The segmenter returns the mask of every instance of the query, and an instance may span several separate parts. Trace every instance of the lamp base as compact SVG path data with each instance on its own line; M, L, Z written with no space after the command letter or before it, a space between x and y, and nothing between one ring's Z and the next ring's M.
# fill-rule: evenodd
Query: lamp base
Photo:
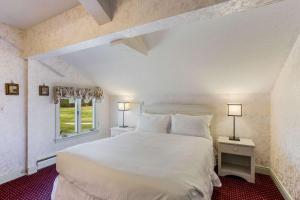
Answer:
M238 137L231 136L230 135L229 140L237 141L240 141L240 138Z
M118 126L121 128L127 128L129 126Z

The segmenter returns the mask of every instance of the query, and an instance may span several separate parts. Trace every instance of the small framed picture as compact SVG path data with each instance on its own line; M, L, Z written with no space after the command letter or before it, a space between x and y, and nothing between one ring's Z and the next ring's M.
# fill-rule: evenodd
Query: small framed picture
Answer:
M41 85L39 87L39 96L49 96L49 86Z
M19 95L19 84L11 83L6 83L5 86L6 95Z

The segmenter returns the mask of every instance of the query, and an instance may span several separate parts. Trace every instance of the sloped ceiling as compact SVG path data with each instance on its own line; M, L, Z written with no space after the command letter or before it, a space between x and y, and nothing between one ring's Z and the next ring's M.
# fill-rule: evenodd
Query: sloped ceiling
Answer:
M164 31L153 33L145 36L146 41L151 49L148 56L144 56L128 48L116 46L105 45L63 56L63 59L91 77L96 82L113 95L162 95L166 94L187 95L227 93L227 94L244 93L269 93L275 80L283 65L299 32L300 24L300 0L286 0L267 7L259 8L212 20L196 22Z
M34 25L39 23L49 18L57 15L79 4L77 0L0 0L0 22L4 23L20 28L27 28Z

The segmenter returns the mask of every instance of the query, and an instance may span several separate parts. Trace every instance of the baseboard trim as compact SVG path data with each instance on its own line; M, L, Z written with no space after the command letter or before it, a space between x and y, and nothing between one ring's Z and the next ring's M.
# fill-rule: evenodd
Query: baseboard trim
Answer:
M31 175L38 172L38 170L45 168L52 165L56 164L56 158L54 158L56 157L45 160L42 161L37 163L37 166L34 166L27 169L27 175Z
M0 176L0 185L13 180L21 177L27 174L23 171L18 171L20 172L12 172L6 175L2 176Z
M259 165L256 165L255 170L256 173L267 175L270 175L270 168L268 167L263 166Z
M293 200L293 199L281 182L275 173L270 167L266 167L258 165L256 165L256 173L268 175L270 176L278 189L282 195L285 200Z
M31 167L27 169L27 175L31 175L37 172L38 170L38 168L36 167Z
M27 169L27 174L25 171L13 172L6 174L8 175L0 176L0 184L4 184L5 183L16 179L26 175L31 175L35 173L39 170L44 168L55 164L56 163L56 159L55 158L51 158L51 159L46 160L39 163L38 162L38 166L31 167Z
M283 185L282 183L277 176L275 172L271 169L270 170L270 175L274 182L277 187L284 198L286 200L293 200L292 196L291 196Z
M37 170L39 170L55 164L56 164L56 157L52 157L52 158L47 159L37 163Z

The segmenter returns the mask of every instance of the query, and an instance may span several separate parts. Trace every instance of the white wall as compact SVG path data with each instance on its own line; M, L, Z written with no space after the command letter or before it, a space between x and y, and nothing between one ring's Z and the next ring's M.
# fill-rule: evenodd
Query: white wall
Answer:
M145 104L160 103L173 103L196 104L206 104L212 108L214 116L211 129L214 140L220 135L232 135L233 118L227 116L227 103L243 103L243 118L236 118L236 134L241 137L245 137L253 139L256 145L255 152L257 165L269 166L269 155L270 127L269 123L270 119L270 98L268 94L238 94L234 95L226 94L220 94L218 95L194 95L178 96L174 95L152 96L138 96L134 98L130 97L131 101L136 102L140 102L144 101ZM111 126L117 126L121 121L121 112L117 111L116 102L123 99L122 97L111 97ZM132 110L127 112L125 116L127 125L135 126L138 114L138 110L136 107Z
M92 81L85 77L69 65L59 59L53 59L46 62L56 70L65 76L63 77L59 76L51 71L38 61L32 60L29 61L29 70L28 74L29 80L29 88L28 95L29 93L28 114L28 128L29 132L28 143L28 153L29 167L30 171L34 171L36 161L49 156L54 155L57 151L72 145L97 139L104 137L109 134L109 97L105 95L103 102L97 105L97 125L100 129L100 133L95 135L88 135L61 141L55 143L55 105L53 99L53 86L59 86L95 87L95 85ZM43 84L50 85L50 96L48 97L38 95L38 87Z
M271 95L271 167L279 179L292 197L296 200L300 200L300 188L299 184L300 180L300 37L299 37L287 60L283 69L276 82Z
M6 25L0 23L0 96L0 137L1 135L0 144L0 183L10 178L14 178L21 175L21 171L25 169L25 90L25 70L26 68L25 63L21 56L21 51L17 48L22 48L21 35L18 30ZM20 96L6 96L5 91L4 84L12 81L19 84L20 88ZM1 37L6 39L1 39Z
M29 60L29 67L22 57L22 46L23 48L22 32L15 28L0 23L0 120L0 133L1 137L0 144L0 183L13 179L24 174L26 167L27 156L29 163L29 167L31 171L35 171L35 164L36 160L53 154L57 151L68 146L104 137L109 134L109 96L105 94L103 102L98 105L97 114L98 124L100 128L100 133L95 135L86 136L57 143L54 142L55 135L54 110L55 112L52 96L52 92L53 86L58 85L78 86L82 87L89 86L96 86L93 82L83 76L70 66L58 59L46 61L51 64L59 71L66 76L63 78L52 72L36 61ZM20 88L20 96L5 96L4 84L12 81L19 84ZM44 83L50 86L50 97L42 97L38 96L38 86ZM27 87L26 81L28 77L29 83L28 122L28 153L27 155L26 131L27 101L26 103Z

